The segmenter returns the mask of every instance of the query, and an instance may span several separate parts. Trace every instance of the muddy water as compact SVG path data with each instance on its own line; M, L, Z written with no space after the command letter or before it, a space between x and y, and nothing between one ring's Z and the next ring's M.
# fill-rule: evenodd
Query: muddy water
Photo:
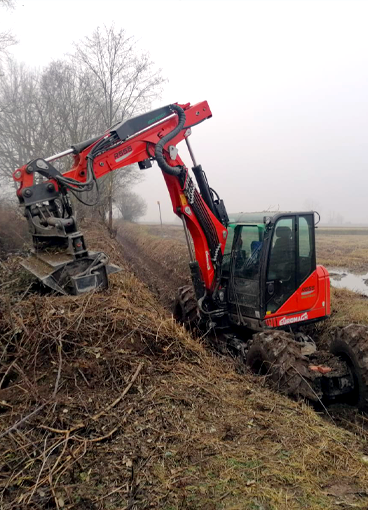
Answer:
M345 288L355 292L362 295L368 296L368 273L364 274L355 274L350 272L346 270L338 269L329 269L330 278L332 286L338 288Z

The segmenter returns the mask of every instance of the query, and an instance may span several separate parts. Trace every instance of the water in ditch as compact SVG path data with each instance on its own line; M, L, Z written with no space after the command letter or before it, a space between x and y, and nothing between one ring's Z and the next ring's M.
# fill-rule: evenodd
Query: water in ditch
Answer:
M336 288L345 288L352 291L362 295L368 296L368 273L364 274L357 274L347 271L349 270L337 269L334 268L329 270L331 285Z

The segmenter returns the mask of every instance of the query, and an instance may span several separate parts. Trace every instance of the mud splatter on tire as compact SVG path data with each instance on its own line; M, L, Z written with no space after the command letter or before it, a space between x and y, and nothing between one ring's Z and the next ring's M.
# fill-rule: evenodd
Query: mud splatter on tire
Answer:
M292 334L282 331L271 331L269 332L263 332L253 335L250 345L246 360L247 367L254 373L268 376L273 385L277 386L278 390L285 394L309 399L313 401L317 401L323 396L314 387L315 374L309 370L310 361L301 352L302 345L295 341Z

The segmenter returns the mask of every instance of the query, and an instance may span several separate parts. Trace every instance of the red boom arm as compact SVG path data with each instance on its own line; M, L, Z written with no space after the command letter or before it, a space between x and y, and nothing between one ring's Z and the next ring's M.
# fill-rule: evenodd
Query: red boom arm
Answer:
M93 168L96 178L100 178L110 172L132 164L154 158L156 144L165 136L174 130L178 124L178 115L174 114L119 143L112 148L94 158ZM196 257L206 289L211 290L214 282L216 257L212 256L208 241L208 236L193 209L193 204L188 196L188 186L192 182L186 168L184 187L177 176L163 172L173 206L174 213L183 218L193 239ZM169 147L174 147L183 140L190 135L190 128L212 116L208 103L204 101L192 106L189 104L179 105L185 111L186 123L179 133L164 146L163 154L166 161L171 167L184 166L178 154L174 160L170 156ZM197 206L201 211L201 216L205 218L214 238L218 240L217 252L223 254L227 236L227 230L211 211L202 197L193 186L192 193L195 197ZM93 144L90 145L74 157L74 164L70 171L63 174L63 178L70 178L81 183L85 182L87 177L87 156L93 147L106 137L111 132L109 131ZM13 178L20 185L16 193L21 201L28 189L36 186L33 173L27 173L27 165L25 165L14 172ZM49 182L59 189L57 180L51 178Z

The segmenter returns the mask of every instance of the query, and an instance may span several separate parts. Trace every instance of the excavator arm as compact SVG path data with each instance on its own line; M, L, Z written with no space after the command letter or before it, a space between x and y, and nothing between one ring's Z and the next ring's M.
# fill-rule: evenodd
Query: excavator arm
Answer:
M106 288L108 273L114 272L117 268L108 264L107 255L88 251L82 234L78 231L69 194L84 202L84 193L98 187L98 179L111 172L135 163L142 169L152 167L152 161L156 161L162 171L170 196L174 211L182 220L187 238L191 261L190 265L194 286L198 300L217 291L220 280L222 257L227 237L227 214L223 203L213 192L200 165L196 164L188 138L193 127L212 116L208 103L204 101L192 106L188 103L183 105L172 104L119 123L100 136L77 144L62 153L45 159L37 158L15 171L13 177L18 185L17 195L29 224L34 246L33 256L23 264L47 285L60 292L77 294L99 287ZM197 182L196 186L179 155L176 147L183 139L187 143L193 162L193 173ZM74 163L70 170L62 174L53 166L52 162L68 155L73 155ZM188 232L193 240L194 252Z

